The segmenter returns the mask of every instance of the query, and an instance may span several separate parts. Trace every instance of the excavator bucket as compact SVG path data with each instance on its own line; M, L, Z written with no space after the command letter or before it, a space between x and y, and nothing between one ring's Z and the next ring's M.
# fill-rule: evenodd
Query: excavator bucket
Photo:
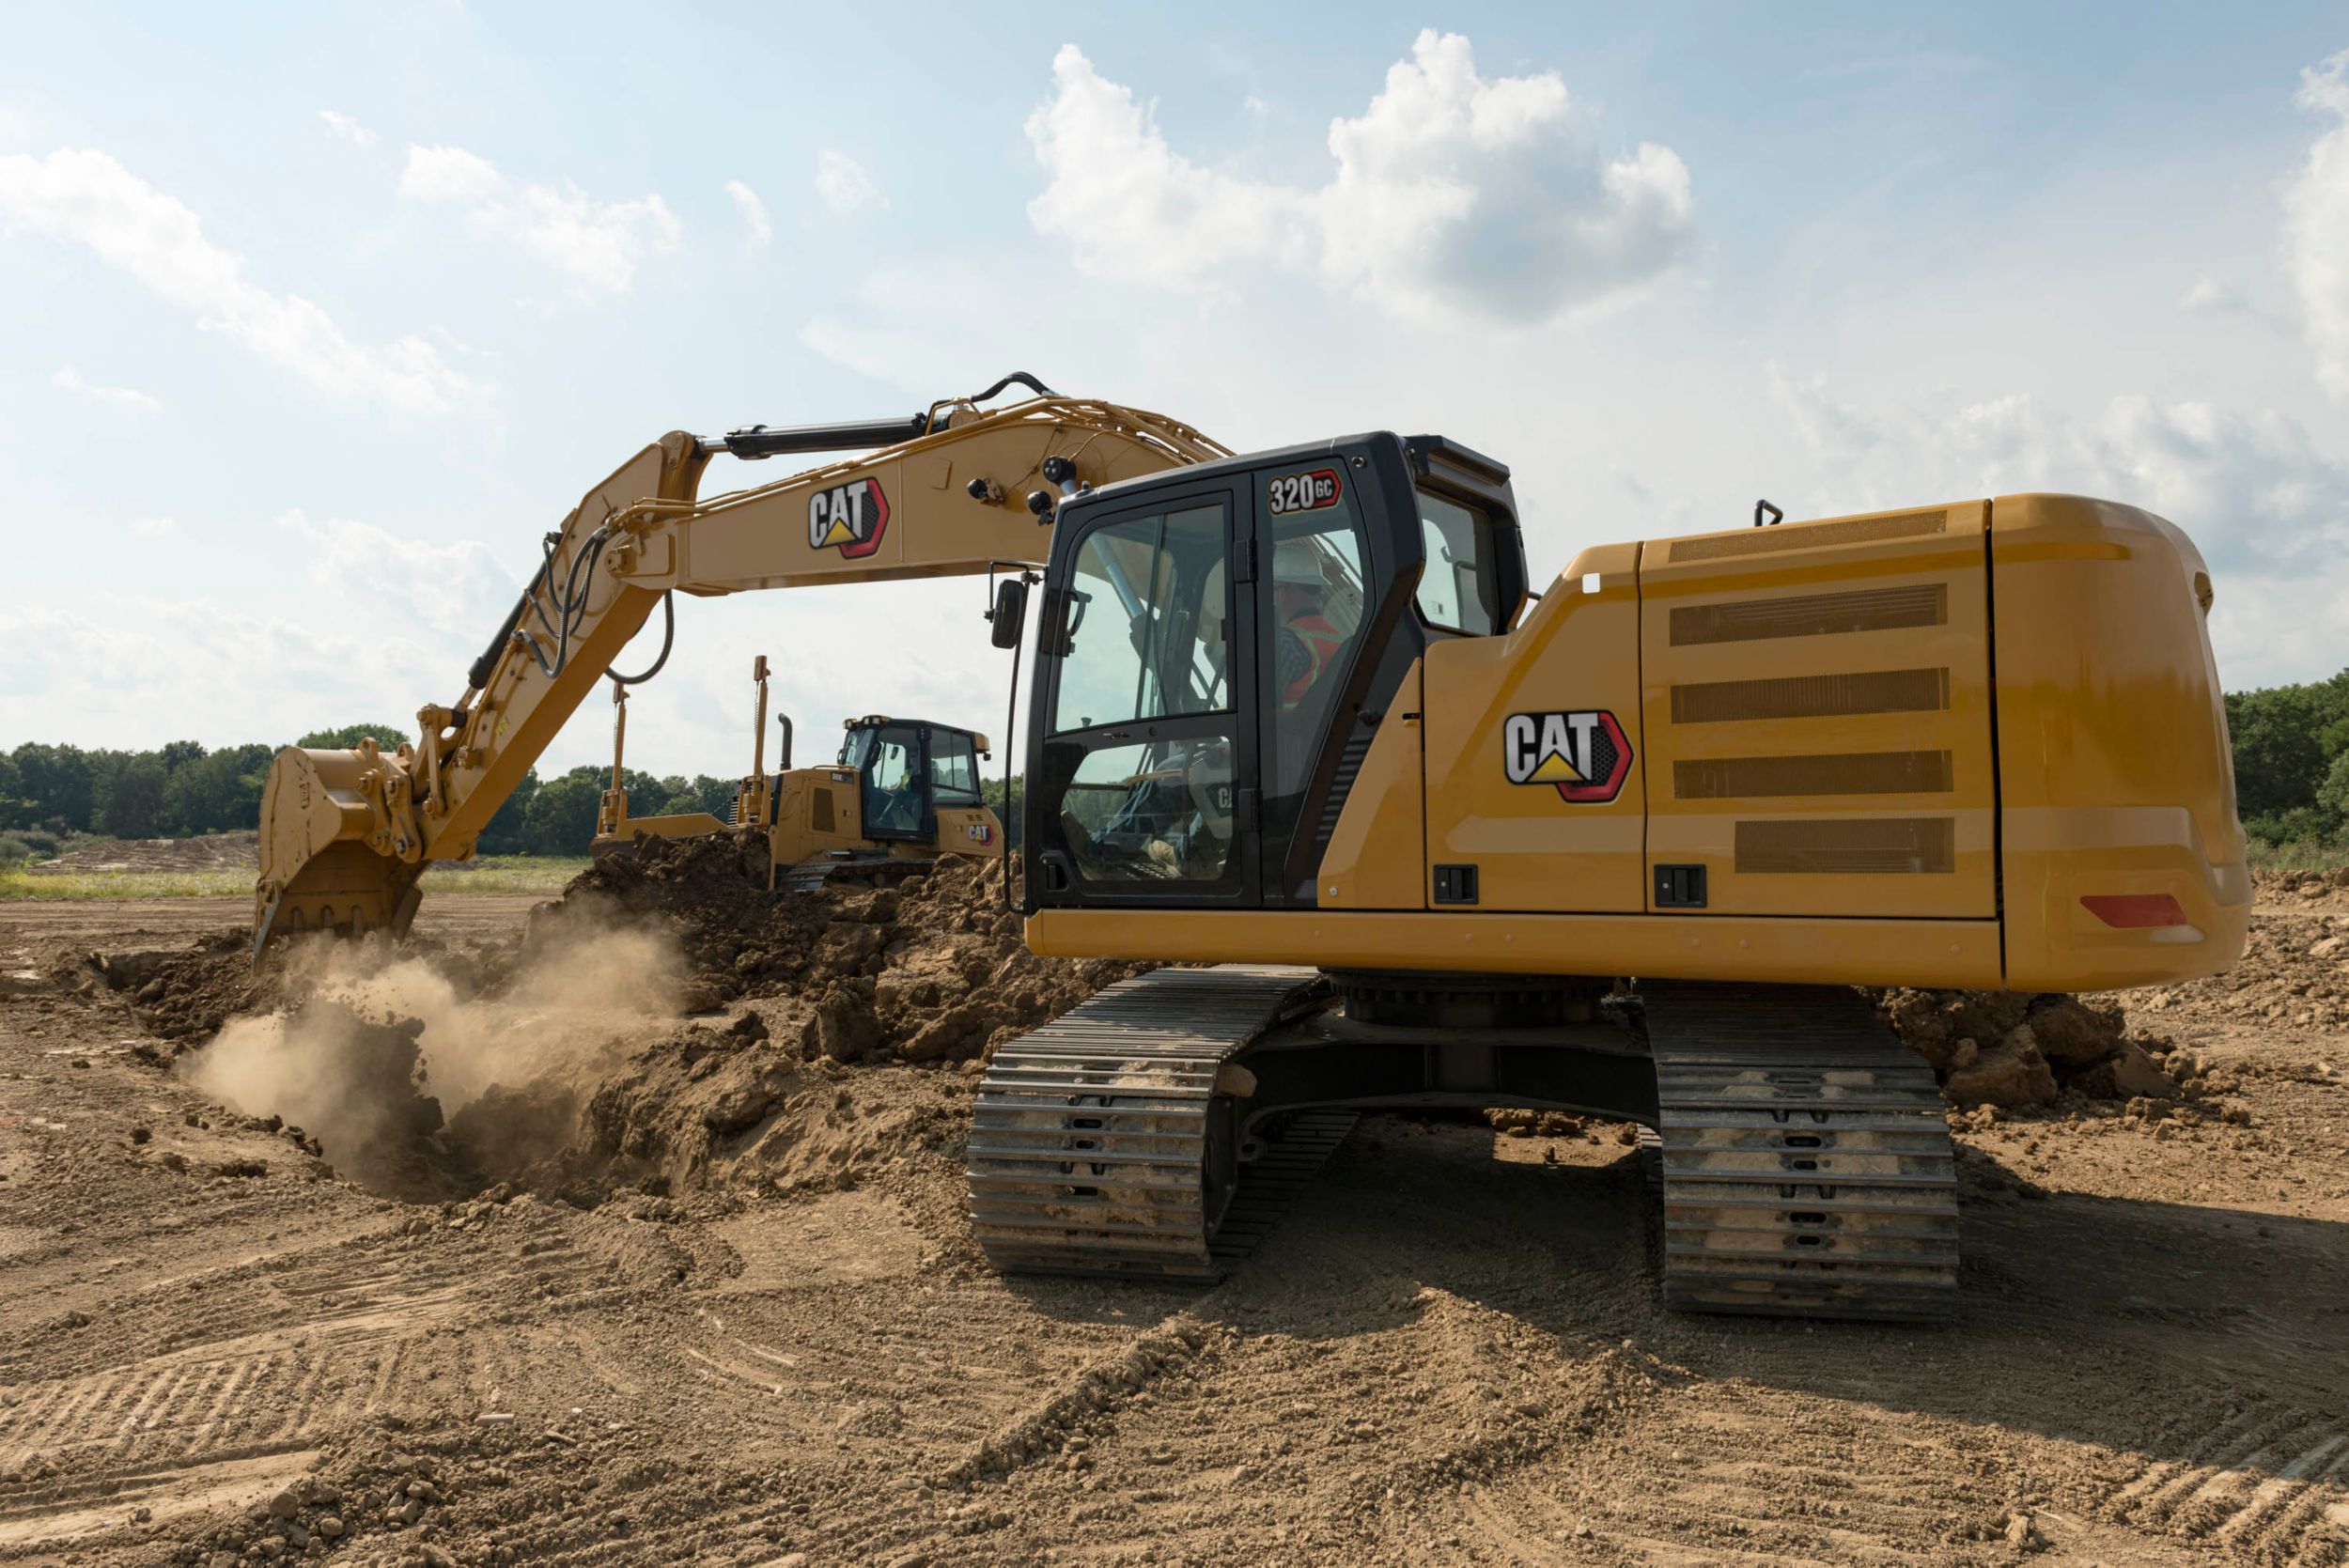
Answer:
M334 930L349 936L378 928L404 933L419 902L420 859L402 859L402 851L417 855L395 807L406 800L409 779L401 757L386 756L369 740L354 751L288 748L279 751L264 785L259 816L259 862L254 921L255 960L277 939L306 931Z

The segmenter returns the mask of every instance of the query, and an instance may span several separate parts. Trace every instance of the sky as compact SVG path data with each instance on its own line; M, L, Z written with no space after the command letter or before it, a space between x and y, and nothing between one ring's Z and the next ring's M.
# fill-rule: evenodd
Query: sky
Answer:
M1536 582L1587 545L1741 526L1763 495L1797 519L2031 489L2081 490L2160 511L2193 535L2217 580L2212 632L2231 688L2320 677L2349 664L2349 22L2338 5L1619 8L1578 5L809 8L396 5L55 7L0 0L0 749L29 739L124 747L266 740L455 700L551 529L589 486L661 432L894 416L1028 369L1061 390L1159 410L1244 451L1368 429L1441 432L1512 465ZM747 770L753 655L768 654L809 758L850 714L882 710L1001 732L1010 658L988 645L982 582L954 579L680 601L676 657L630 701L630 763L658 774ZM595 697L567 724L542 768L607 760L611 709ZM777 475L720 459L704 492Z

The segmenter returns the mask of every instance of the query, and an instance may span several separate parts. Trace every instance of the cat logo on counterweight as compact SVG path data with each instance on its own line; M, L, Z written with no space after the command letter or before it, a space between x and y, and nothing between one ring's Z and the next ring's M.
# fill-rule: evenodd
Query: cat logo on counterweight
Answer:
M1504 769L1511 784L1526 785L1552 784L1564 800L1577 803L1600 803L1614 800L1632 763L1632 748L1615 717L1606 710L1572 710L1513 714L1506 721L1503 732Z
M867 476L815 492L809 500L808 539L811 549L837 548L844 558L860 559L872 555L879 547L890 514L888 503L877 480Z

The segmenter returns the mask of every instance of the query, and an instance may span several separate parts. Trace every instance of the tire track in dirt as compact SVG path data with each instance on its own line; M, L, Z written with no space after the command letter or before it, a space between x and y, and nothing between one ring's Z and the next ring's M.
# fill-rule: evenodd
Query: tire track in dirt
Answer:
M308 1454L367 1414L403 1405L437 1374L449 1388L496 1392L531 1375L531 1360L506 1347L499 1323L535 1315L512 1304L609 1274L613 1260L577 1246L560 1219L525 1212L497 1234L478 1235L387 1228L351 1241L265 1257L123 1296L101 1310L118 1333L42 1356L44 1365L82 1368L22 1389L13 1406L0 1407L0 1550L28 1548L121 1522L138 1506L155 1514L164 1498L212 1498L208 1478L234 1489L289 1475L300 1466L255 1467L272 1455Z
M2256 1400L2237 1405L2202 1408L2182 1423L2205 1434L2178 1459L2141 1462L2106 1501L2104 1512L2119 1522L2182 1538L2254 1560L2338 1562L2349 1558L2349 1421L2279 1401Z

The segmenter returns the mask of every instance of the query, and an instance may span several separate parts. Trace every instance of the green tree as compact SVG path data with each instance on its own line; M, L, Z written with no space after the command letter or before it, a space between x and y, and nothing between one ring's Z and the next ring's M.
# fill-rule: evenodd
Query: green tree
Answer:
M274 753L267 745L255 743L217 750L169 773L163 794L163 819L166 831L180 834L252 830L257 824L260 796Z
M100 774L96 826L101 831L117 838L132 839L162 836L163 829L163 803L167 779L158 753L112 753L116 764Z
M587 854L592 842L600 797L610 776L607 768L582 767L540 784L525 811L523 837L528 853L551 856L575 856Z
M2333 757L2326 779L2317 791L2317 803L2320 809L2329 812L2338 825L2349 825L2349 744L2345 744ZM2342 830L2337 826L2337 833Z
M2324 681L2227 694L2227 705L2240 813L2249 835L2272 844L2327 842L2349 836L2349 801L2333 783L2344 756L2349 754L2349 670Z
M1021 845L1023 836L1021 812L1024 791L1024 775L1015 774L1009 778L1007 793L1005 779L1000 776L982 779L981 791L984 803L993 810L1003 824L1007 846L1016 849Z
M26 742L10 754L17 772L19 796L24 803L24 826L55 826L58 831L76 832L89 831L95 808L95 773L89 754L75 747Z
M184 768L204 758L207 751L199 742L182 740L166 743L158 753L159 760L167 776L178 772Z
M345 725L335 729L315 731L302 737L295 744L301 747L314 749L353 749L362 737L372 737L382 751L393 752L410 740L410 732L397 726L364 722Z
M730 820L739 781L730 778L721 779L707 775L697 775L692 782L691 789L698 804L678 809L706 811L723 820Z
M527 771L486 825L477 843L482 854L509 855L529 853L527 814L541 784L534 767Z

